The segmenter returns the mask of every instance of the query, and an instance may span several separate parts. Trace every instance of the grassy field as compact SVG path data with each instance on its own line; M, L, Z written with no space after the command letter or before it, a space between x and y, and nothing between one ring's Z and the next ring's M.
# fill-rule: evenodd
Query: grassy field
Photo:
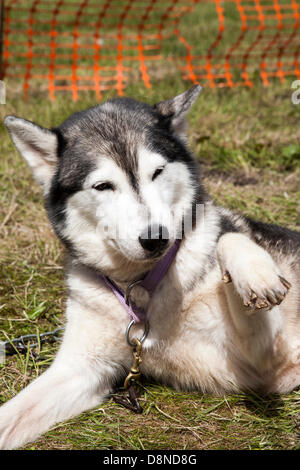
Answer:
M191 145L202 164L203 177L206 186L219 203L268 222L276 222L299 230L300 224L300 145L298 119L299 109L291 103L289 86L265 88L258 85L254 90L205 90L191 113L189 135ZM143 399L145 414L138 417L110 401L97 409L56 427L28 448L41 449L289 449L300 449L300 391L296 391L287 396L265 398L244 394L225 397L203 396L197 393L182 394L156 384L145 383ZM14 149L1 123L1 177L0 214L1 244L0 248L1 266L0 338L3 340L27 333L48 331L62 325L65 296L63 280L63 249L53 234L45 215L40 189L34 182L26 165ZM58 125L71 112L94 104L94 98L88 96L76 103L64 100L52 103L45 100L43 94L24 104L8 85L8 103L0 108L1 118L10 113L26 117L46 126ZM14 356L1 365L0 400L4 402L20 390L49 365L55 353L56 346L45 346L38 361L32 357ZM149 92L135 84L128 90L128 94L152 103L184 89L187 85L179 82L174 85L160 82Z
M221 204L267 222L278 223L300 231L300 143L299 106L291 103L291 82L287 81L282 85L276 83L264 89L258 80L253 89L205 89L189 115L189 138L191 146L202 165L204 184L217 201ZM300 449L300 390L283 397L262 397L244 394L222 397L204 396L198 393L184 394L154 383L144 383L142 401L145 411L143 415L135 415L117 405L111 400L97 408L65 423L58 425L26 449ZM56 126L73 112L95 104L94 95L82 95L76 103L62 95L54 102L48 101L46 92L41 86L27 103L22 100L20 83L7 80L7 105L0 105L0 134L1 148L0 171L1 182L0 201L0 340L10 339L23 334L49 331L63 325L65 296L63 273L63 248L54 236L46 217L40 189L33 181L29 169L14 149L2 123L5 115L10 114L21 116L45 126ZM4 402L12 397L50 365L58 345L43 347L39 358L18 355L8 358L4 364L0 364L0 401ZM152 103L179 93L190 85L172 74L154 82L151 90L146 90L142 84L133 82L126 90L126 95ZM196 41L195 18L190 22L190 42ZM105 98L116 96L111 91Z

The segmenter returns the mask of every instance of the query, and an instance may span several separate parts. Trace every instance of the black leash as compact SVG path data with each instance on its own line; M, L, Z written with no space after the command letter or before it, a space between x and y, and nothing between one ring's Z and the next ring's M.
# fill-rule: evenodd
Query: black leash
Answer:
M63 328L58 328L55 330L50 332L46 332L41 334L32 334L24 335L14 339L6 341L2 343L4 350L7 355L14 355L19 353L26 355L28 350L32 350L41 345L47 343L51 344L61 340L60 332L63 331Z
M123 406L131 411L132 411L137 414L139 414L143 413L143 409L140 404L139 401L139 394L137 390L134 385L135 384L131 384L128 388L127 390L128 394L120 395L113 395L112 397L115 402L116 403Z

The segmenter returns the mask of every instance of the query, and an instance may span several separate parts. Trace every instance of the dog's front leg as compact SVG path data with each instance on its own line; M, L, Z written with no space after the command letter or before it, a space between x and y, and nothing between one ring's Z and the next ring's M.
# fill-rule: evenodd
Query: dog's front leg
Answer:
M234 327L240 340L240 350L251 364L264 370L269 367L274 351L275 338L282 332L283 322L279 305L284 299L290 287L289 282L284 278L283 274L268 252L259 246L245 235L238 233L227 233L220 238L217 247L217 256L225 284L225 291Z
M73 358L62 352L56 359L50 368L16 396L0 408L0 449L11 449L19 447L34 440L56 423L77 415L85 410L90 409L101 403L108 392L113 380L112 378L116 373L112 366L100 361L96 364L90 362L87 357L73 355Z

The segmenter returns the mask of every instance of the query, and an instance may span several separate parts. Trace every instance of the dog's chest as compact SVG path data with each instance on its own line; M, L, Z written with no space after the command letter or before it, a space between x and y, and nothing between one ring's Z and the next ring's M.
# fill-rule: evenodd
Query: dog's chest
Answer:
M209 383L217 375L230 376L227 361L227 338L226 333L227 329L224 324L227 310L227 306L222 285L211 282L204 286L195 286L179 303L178 298L168 304L170 309L153 311L150 320L150 332L144 346L144 355L142 369L143 373L156 379L180 388L197 388L207 380L207 390L211 390Z
M212 271L205 281L195 284L189 291L185 292L172 288L171 284L165 286L153 301L150 306L149 314L150 324L150 331L149 338L145 344L148 349L163 350L172 346L174 353L177 346L180 350L182 344L185 344L184 348L189 350L198 349L200 343L220 346L225 342L224 331L224 314L227 310L227 305L222 284L219 280L219 276L217 271Z

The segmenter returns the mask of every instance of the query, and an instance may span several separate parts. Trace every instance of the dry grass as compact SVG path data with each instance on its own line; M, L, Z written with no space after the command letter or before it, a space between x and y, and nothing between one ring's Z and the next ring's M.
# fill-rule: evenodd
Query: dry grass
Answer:
M294 127L299 112L290 102L288 87L284 89L275 86L267 90L258 87L256 90L206 90L190 115L190 139L193 147L204 162L203 171L206 186L220 203L266 221L279 223L300 230L299 147L299 130ZM233 395L225 398L179 393L165 387L147 383L143 395L145 413L141 416L134 415L110 401L99 408L55 427L30 448L41 449L294 449L300 449L299 433L300 429L299 416L300 390L281 398L263 398L252 395ZM1 234L0 257L0 339L11 338L26 333L53 329L62 324L65 295L63 279L63 251L49 226L43 207L40 190L33 181L29 171L14 149L3 127L0 128L1 158L0 226ZM12 92L8 104L0 109L1 118L10 113L23 116L46 126L57 125L72 112L94 104L93 97L88 95L76 104L63 99L53 103L45 101L43 93L37 92L36 98L26 104L21 101L18 94ZM36 360L32 357L14 356L1 366L0 389L0 400L4 402L13 396L49 365L57 347L47 346L42 349L43 360ZM178 82L172 84L165 82L149 93L137 84L127 91L132 96L154 102L182 90L185 84Z

